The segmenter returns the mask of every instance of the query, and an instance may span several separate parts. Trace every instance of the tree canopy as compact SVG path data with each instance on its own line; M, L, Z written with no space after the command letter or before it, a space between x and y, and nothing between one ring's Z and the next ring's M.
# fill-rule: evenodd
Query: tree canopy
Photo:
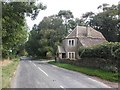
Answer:
M8 56L11 50L12 55L13 53L17 53L18 47L23 44L24 44L27 38L27 32L28 28L25 20L25 16L28 16L32 18L33 19L35 19L38 14L40 10L44 10L46 7L41 4L39 4L36 6L34 2L29 2L31 3L25 2L2 2L2 52L3 58L8 57Z
M44 17L43 19L40 23L39 25L34 25L34 26L31 32L30 33L28 42L26 44L26 49L30 55L35 56L40 56L45 57L49 54L47 53L54 55L55 55L55 53L57 49L57 45L61 42L62 38L64 38L66 33L65 30L65 25L63 24L63 20L56 15L52 15L54 16Z
M101 12L94 16L90 22L90 26L91 26L101 32L102 32L102 33L106 38L108 41L115 41L113 42L117 41L120 41L120 37L119 39L120 35L119 25L120 19L118 17L118 10L119 10L117 5L108 6L110 5L108 4L103 4L101 10L102 8L102 12Z

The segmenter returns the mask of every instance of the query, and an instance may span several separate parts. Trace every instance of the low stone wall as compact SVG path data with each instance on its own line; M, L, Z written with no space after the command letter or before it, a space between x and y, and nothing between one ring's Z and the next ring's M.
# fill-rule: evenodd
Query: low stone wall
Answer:
M116 72L118 71L118 60L108 60L100 58L81 58L83 59L75 60L68 60L70 59L59 60L59 62L64 63L68 63L74 65L81 66L82 67L86 67L99 68L105 70Z

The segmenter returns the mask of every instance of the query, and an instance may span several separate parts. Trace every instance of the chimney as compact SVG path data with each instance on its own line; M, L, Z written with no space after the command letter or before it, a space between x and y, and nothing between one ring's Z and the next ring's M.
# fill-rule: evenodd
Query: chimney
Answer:
M78 25L77 23L76 30L76 37L78 37Z
M89 35L88 29L89 27L87 24L86 29L86 37L90 36Z

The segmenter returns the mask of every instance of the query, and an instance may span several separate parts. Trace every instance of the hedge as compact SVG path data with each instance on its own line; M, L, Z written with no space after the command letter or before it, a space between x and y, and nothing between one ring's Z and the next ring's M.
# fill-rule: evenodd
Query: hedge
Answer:
M81 58L88 57L102 58L107 59L120 59L120 42L109 42L105 43L98 45L90 47L85 47L87 48L83 47L80 47L79 50L79 54Z

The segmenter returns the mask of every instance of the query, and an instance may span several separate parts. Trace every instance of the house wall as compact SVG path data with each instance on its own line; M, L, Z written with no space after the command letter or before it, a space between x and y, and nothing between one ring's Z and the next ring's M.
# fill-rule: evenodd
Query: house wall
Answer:
M62 53L59 53L59 58L62 59Z
M76 59L79 58L78 51L79 47L82 45L79 41L78 38L67 38L65 39L64 39L62 43L65 49L66 53L66 58L68 58L68 52L75 52L75 57ZM69 46L68 41L70 39L74 39L75 41L75 46Z
M78 38L77 39L77 44L76 49L77 47L76 53L77 51L76 56L77 57L75 58L80 59L79 53L77 52L79 52L79 48L83 46Z

